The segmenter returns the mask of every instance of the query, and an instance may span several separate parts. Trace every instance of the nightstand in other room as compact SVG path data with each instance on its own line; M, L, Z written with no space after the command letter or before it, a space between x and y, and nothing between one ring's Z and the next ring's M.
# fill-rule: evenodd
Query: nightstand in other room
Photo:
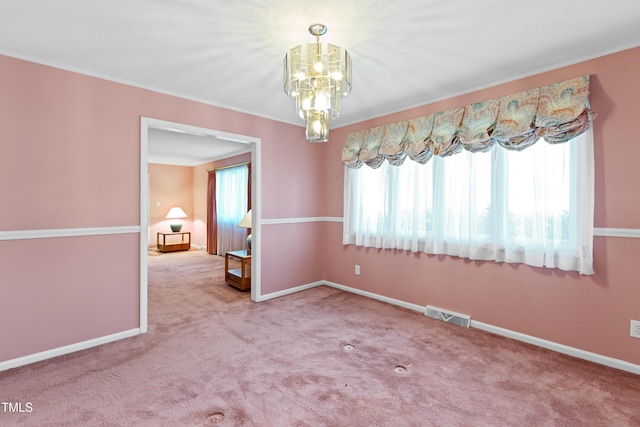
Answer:
M160 252L164 252L185 251L190 249L191 243L191 232L177 232L167 233L157 232L157 247ZM171 237L167 240L167 236L181 236L179 241Z
M225 280L227 284L241 291L246 291L251 289L251 252L247 250L240 250L227 252L225 258Z

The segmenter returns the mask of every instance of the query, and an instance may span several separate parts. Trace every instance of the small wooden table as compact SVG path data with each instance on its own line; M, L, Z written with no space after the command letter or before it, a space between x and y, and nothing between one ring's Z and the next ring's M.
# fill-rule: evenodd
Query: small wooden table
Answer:
M251 252L247 250L240 250L227 252L225 256L225 280L227 284L241 291L251 290Z
M167 233L157 232L157 247L160 252L167 252L182 251L189 250L191 245L191 232L175 232ZM180 236L180 241L175 241L175 239L169 239L169 243L167 243L166 238L168 236Z

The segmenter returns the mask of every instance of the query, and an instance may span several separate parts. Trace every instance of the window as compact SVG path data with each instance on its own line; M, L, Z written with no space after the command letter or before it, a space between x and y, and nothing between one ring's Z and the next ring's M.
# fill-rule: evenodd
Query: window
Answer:
M216 190L215 194L216 200L217 226L217 253L223 255L229 251L237 250L244 247L247 234L246 229L237 227L238 224L247 213L248 209L248 168L246 164L241 166L229 167L216 170Z
M398 249L456 256L472 259L520 263L536 266L578 271L583 274L592 274L593 202L593 152L592 129L566 143L554 145L541 141L522 151L509 151L496 145L491 151L483 153L462 152L448 157L434 157L424 165L408 160L400 166L393 166L385 162L376 170L364 165L359 169L345 168L345 215L343 243L368 247Z

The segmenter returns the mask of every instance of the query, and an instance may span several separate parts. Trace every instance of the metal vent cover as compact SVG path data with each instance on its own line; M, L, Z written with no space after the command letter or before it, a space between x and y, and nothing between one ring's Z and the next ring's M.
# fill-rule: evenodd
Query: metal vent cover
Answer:
M467 327L467 329L470 325L470 316L427 305L425 311L425 316L440 320L460 326Z

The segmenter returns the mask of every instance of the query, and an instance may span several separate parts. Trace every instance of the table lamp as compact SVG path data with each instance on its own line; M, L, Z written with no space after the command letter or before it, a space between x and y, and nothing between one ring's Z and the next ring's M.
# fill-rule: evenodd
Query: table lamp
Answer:
M249 230L252 226L252 213L251 209L250 209L237 226L243 228L249 228ZM252 237L250 233L247 238L247 242L249 251L251 250L251 241Z
M173 220L170 225L172 232L180 232L182 228L182 222L179 220L182 218L187 218L186 213L179 207L172 207L168 213L165 218Z

